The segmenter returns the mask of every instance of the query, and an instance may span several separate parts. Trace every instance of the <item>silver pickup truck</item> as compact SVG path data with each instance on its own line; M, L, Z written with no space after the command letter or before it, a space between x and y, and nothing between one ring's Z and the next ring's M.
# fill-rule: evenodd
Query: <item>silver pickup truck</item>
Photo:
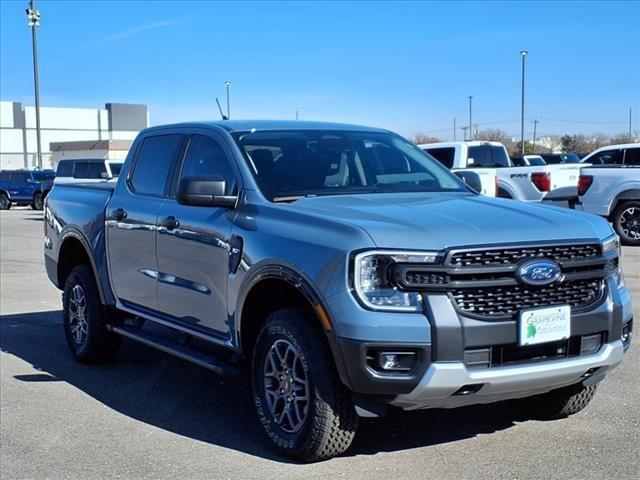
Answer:
M391 409L447 408L507 400L528 414L546 418L564 417L585 408L603 377L621 362L632 337L632 308L620 267L618 238L604 219L584 213L481 196L423 151L396 134L380 129L311 122L227 121L154 127L141 132L132 147L116 184L55 185L46 202L44 252L48 276L63 293L63 323L68 346L77 360L87 363L113 360L123 336L226 375L250 375L256 412L267 439L281 453L308 461L328 458L346 451L355 435L359 418L379 416Z

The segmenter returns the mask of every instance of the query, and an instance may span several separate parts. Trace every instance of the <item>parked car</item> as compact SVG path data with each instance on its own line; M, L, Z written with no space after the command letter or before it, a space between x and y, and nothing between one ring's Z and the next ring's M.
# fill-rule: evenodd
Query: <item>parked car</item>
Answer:
M606 146L596 150L583 158L581 162L596 165L640 165L640 143L633 143L631 144L626 144Z
M536 166L547 165L543 158L539 155L535 155L531 154L532 155L514 156L510 157L511 161L514 166Z
M98 182L108 180L113 180L117 178L122 167L123 161L99 159L65 159L59 161L57 168L55 183L75 183Z
M391 405L402 409L447 408L512 399L527 414L551 419L576 413L586 407L604 376L622 361L631 340L632 316L631 298L620 271L618 238L605 220L593 215L478 195L431 157L400 136L382 129L312 122L226 121L154 127L141 132L134 142L117 182L55 186L48 198L45 219L45 263L49 279L63 291L63 324L68 346L77 360L88 363L112 360L123 336L227 375L250 373L257 416L269 442L281 453L305 460L320 460L340 454L349 447L362 417L382 416Z
M457 172L468 171L479 172L486 171L490 177L496 176L496 196L500 197L529 202L556 201L566 202L568 198L575 198L580 167L576 165L548 165L515 167L510 160L506 148L500 142L476 141L424 144L418 146L424 150L453 171Z
M640 245L640 163L633 165L608 165L588 167L584 168L580 177L578 190L579 202L575 207L583 211L596 214L609 219L623 242L630 245ZM627 149L627 155L633 149ZM631 155L622 157L629 159Z
M580 157L575 153L570 153L548 154L542 154L540 155L543 159L548 165L557 164L576 164L581 162Z
M51 189L55 173L51 170L38 170L34 171L24 170L2 170L0 173L0 210L6 210L10 209L12 205L29 205L35 210L43 210L43 201Z

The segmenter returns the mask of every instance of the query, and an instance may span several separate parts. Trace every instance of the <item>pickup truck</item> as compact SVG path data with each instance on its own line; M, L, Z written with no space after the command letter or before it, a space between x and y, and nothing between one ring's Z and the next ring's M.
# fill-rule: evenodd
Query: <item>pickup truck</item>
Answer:
M55 185L46 204L44 252L47 276L62 291L63 325L68 346L77 361L89 363L112 360L124 336L225 375L247 374L251 380L256 414L267 441L279 452L308 462L342 454L353 441L360 417L382 416L390 409L447 408L509 400L526 414L549 418L569 416L587 406L602 378L621 362L632 337L632 303L619 266L619 240L605 219L573 211L482 196L408 140L386 130L332 123L228 120L153 127L141 132L132 145L118 181L81 185Z
M488 175L495 176L496 186L496 196L528 202L536 202L557 200L564 203L567 198L575 197L579 172L582 165L563 164L559 165L513 166L504 145L498 142L482 141L466 141L462 142L448 142L418 145L448 168L457 173L467 171L480 172L484 170Z
M0 173L0 210L6 210L10 209L12 205L30 205L33 210L43 210L43 201L51 189L55 174L52 170L37 170L33 171L25 170L2 170Z
M579 199L576 205L576 209L602 216L609 219L624 244L640 246L640 162L636 165L629 164L615 165L601 165L583 168L579 181L578 191Z

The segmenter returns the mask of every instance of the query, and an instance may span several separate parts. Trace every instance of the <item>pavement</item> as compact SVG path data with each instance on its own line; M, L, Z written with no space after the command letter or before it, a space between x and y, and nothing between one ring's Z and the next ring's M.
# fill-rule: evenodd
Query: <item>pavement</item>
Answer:
M76 364L66 349L61 320L60 293L47 279L42 260L42 214L26 208L0 212L0 479L14 479L295 479L340 478L372 480L394 478L491 479L637 479L640 471L640 350L637 339L626 355L625 362L606 378L588 409L570 418L556 421L534 421L515 417L501 404L452 410L436 410L394 414L383 419L363 421L354 445L344 456L315 464L299 464L275 455L264 438L254 414L248 382L241 379L224 382L212 372L126 340L116 362L102 367ZM633 291L635 319L640 319L640 248L623 248L623 263L627 283Z

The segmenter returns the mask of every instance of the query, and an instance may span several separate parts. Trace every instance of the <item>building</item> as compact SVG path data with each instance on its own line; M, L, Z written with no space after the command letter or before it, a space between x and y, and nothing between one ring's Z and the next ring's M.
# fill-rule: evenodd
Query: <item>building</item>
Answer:
M41 143L43 158L43 168L54 168L58 159L67 156L71 158L82 156L120 159L124 157L137 133L148 126L148 113L146 105L115 103L107 103L104 109L53 107L40 107ZM5 169L36 168L38 164L35 112L35 107L27 106L23 107L20 102L0 101L0 168Z

